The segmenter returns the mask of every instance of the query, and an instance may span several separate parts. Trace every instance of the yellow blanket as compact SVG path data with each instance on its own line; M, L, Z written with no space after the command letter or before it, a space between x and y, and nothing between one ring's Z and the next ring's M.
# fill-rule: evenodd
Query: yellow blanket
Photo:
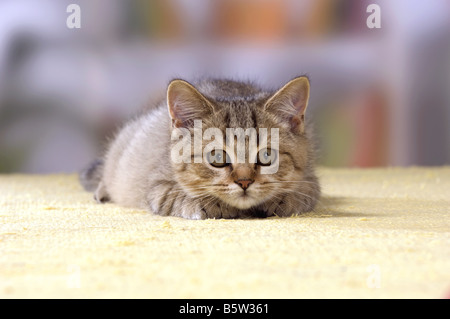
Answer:
M171 217L156 216L144 211L122 208L113 204L97 205L90 194L82 190L75 175L0 175L0 298L281 298L442 298L450 295L450 167L432 168L338 169L320 168L319 173L324 195L315 211L298 217L236 220L214 220L194 221Z

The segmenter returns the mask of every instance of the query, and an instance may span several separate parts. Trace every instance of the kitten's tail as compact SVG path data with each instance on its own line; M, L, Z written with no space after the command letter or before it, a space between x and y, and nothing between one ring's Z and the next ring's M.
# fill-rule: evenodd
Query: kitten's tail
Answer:
M102 178L103 172L104 161L100 159L97 159L91 163L87 168L80 172L79 177L80 182L83 187L88 191L92 192L96 190Z

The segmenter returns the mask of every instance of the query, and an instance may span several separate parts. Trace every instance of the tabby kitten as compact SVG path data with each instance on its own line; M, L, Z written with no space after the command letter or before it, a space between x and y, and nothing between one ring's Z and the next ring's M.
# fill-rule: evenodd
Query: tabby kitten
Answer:
M265 91L254 84L220 79L200 81L194 85L182 80L173 80L168 86L166 99L158 107L131 121L120 130L110 145L103 159L97 160L79 176L83 185L89 191L95 191L94 198L99 202L111 201L120 205L148 209L156 214L178 216L190 219L263 217L272 216L288 216L312 210L320 195L320 187L314 171L314 160L312 146L305 128L305 114L309 97L309 80L303 76L293 79L276 92ZM195 123L201 120L201 134L211 127L222 131L229 142L230 138L226 133L227 128L257 129L267 129L266 142L257 132L256 153L251 154L249 136L245 137L245 161L236 161L236 151L229 145L201 154L189 145L189 150L194 150L189 161L174 160L172 149L181 140L176 138L181 129L188 133L188 142L194 140L196 131ZM263 174L263 169L277 164L273 174ZM211 140L202 138L200 152L204 151ZM277 129L277 145L272 145L275 138L273 128Z

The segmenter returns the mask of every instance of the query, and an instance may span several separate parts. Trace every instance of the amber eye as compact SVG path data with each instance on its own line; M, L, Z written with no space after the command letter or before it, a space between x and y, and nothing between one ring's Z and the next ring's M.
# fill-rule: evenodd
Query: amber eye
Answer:
M231 161L229 157L225 151L216 149L207 154L207 160L209 164L215 167L221 168L229 165Z
M276 151L269 148L264 148L266 149L261 149L258 153L257 164L263 166L269 166L273 163L274 163L277 157L277 153Z

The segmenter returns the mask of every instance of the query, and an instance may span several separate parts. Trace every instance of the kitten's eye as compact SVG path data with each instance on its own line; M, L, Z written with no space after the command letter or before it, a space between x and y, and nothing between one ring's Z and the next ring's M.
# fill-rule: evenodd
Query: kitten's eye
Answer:
M229 165L231 161L229 157L225 151L221 150L214 150L207 154L207 157L208 163L215 167L224 167Z
M269 166L273 163L274 163L277 157L277 153L276 151L269 148L265 148L267 149L261 149L258 153L257 164L263 166Z

